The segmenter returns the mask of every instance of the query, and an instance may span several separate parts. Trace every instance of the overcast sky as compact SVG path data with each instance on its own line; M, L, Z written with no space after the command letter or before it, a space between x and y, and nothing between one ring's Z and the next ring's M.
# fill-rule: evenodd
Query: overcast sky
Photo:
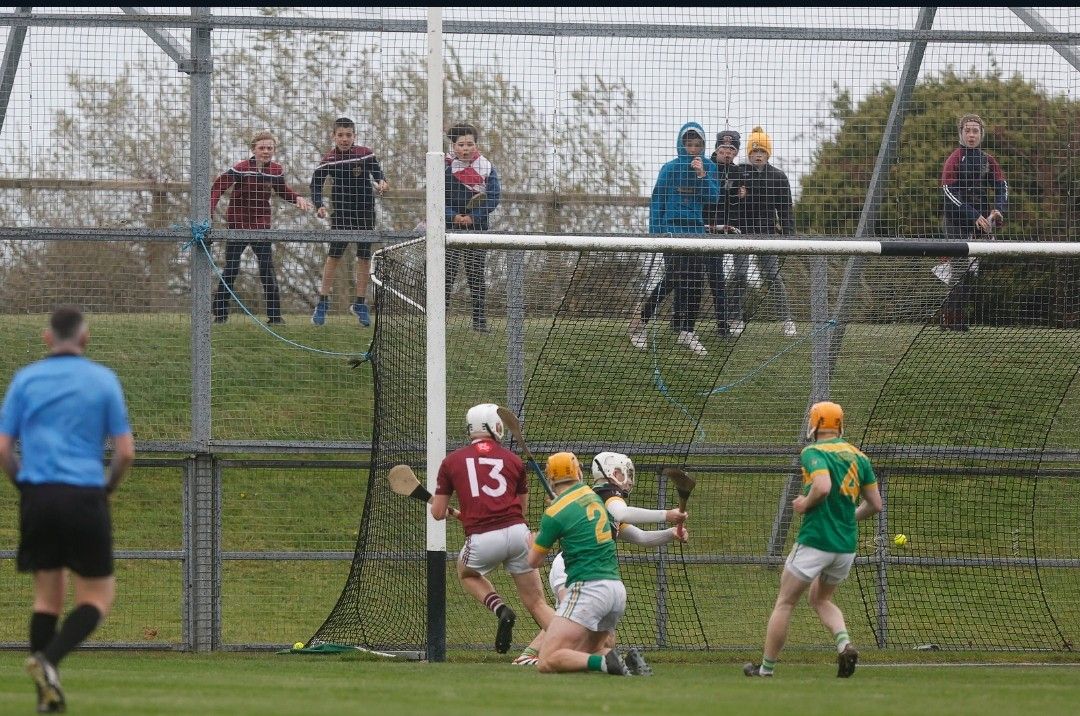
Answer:
M856 101L884 83L897 83L907 47L897 43L666 39L655 38L446 35L464 62L494 66L523 88L547 122L556 122L567 95L581 75L625 79L636 95L638 113L626 127L648 191L660 165L674 154L675 131L688 119L702 123L711 136L729 126L746 135L754 125L762 125L774 140L774 163L788 171L797 186L816 146L815 125L825 120L834 83L851 91ZM30 28L0 141L0 174L21 177L37 169L13 163L13 148L19 143L38 155L49 138L55 111L72 103L65 77L72 68L110 78L124 62L142 57L171 62L142 32L114 28ZM604 8L589 9L447 8L446 20L549 21L646 24L656 26L659 35L665 23L727 26L914 28L919 8ZM1077 96L1079 74L1049 47L1029 45L930 44L926 53L922 75L953 65L958 70L989 70L992 57L1006 76L1019 73L1051 92ZM934 29L1028 32L1028 28L1007 8L950 7L938 9ZM357 41L379 46L385 63L392 63L402 50L423 51L424 36L418 34L370 33ZM425 8L333 8L287 12L338 16L424 19ZM1073 6L1037 9L1059 31L1080 32L1080 9ZM215 44L250 43L251 31L214 31ZM253 14L253 8L214 8L216 15ZM598 126L598 142L611 135L610 127ZM0 28L0 40L6 40L9 28ZM97 8L98 12L120 12L119 8ZM187 32L175 31L186 45ZM313 91L313 110L319 98Z

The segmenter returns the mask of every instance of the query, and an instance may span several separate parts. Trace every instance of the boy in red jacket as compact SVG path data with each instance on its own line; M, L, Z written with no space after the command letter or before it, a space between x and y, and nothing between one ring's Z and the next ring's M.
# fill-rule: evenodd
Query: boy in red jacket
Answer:
M272 133L264 130L255 134L251 141L252 157L238 163L216 178L211 189L211 215L215 212L222 194L231 188L232 192L226 212L226 221L229 229L271 229L271 213L270 198L274 193L305 211L312 209L311 202L298 194L285 183L283 166L272 161L277 141ZM213 309L215 323L224 323L228 318L230 307L230 293L239 270L241 257L246 247L250 245L258 261L269 323L283 323L280 308L280 295L276 279L272 255L272 244L268 241L227 240L226 246L225 268L214 294Z

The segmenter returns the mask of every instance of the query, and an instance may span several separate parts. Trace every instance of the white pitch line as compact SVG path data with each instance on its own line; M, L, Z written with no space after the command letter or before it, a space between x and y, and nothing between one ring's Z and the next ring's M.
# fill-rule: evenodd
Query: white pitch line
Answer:
M878 667L883 668L906 667L1044 667L1058 667L1062 666L1073 667L1080 667L1080 663L1076 662L1020 662L998 663L974 662L925 662L919 663L879 663L871 664L859 663L858 669Z

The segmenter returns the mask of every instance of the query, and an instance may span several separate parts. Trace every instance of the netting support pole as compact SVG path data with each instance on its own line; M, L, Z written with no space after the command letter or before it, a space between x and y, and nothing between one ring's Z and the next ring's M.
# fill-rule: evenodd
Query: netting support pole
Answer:
M889 538L888 515L888 482L887 475L884 471L877 476L882 500L882 510L877 517L877 527L875 532L876 610L876 640L878 648L886 648L888 644L888 582L886 552Z
M667 562L668 549L666 545L661 545L658 549L658 558L656 572L656 647L663 648L668 648L668 632L667 628L669 620ZM667 480L662 471L658 471L658 478L657 509L667 510Z
M21 57L27 26L12 26L9 30L2 62L0 66L0 131L2 131L5 121L11 93ZM32 7L19 7L17 11L18 15L30 15Z
M186 51L168 30L160 29L151 26L142 25L140 29L164 52L177 63L178 68L185 72L191 71L191 64L188 60ZM121 6L121 10L126 14L135 17L143 16L148 13L140 7Z
M525 420L524 407L525 355L524 345L525 337L525 288L524 251L519 251L506 251L507 263L506 311L507 329L507 405L521 420Z
M828 322L829 311L828 302L828 263L826 257L818 256L811 259L810 298L812 333L811 338L811 385L808 406L816 402L829 399L831 375L830 346L830 331L819 330ZM776 557L782 553L793 518L791 502L801 491L802 479L800 460L794 460L791 472L780 497L770 536L767 554ZM801 430L796 442L802 443L805 439Z
M193 651L210 651L218 646L220 637L219 566L216 561L220 552L218 502L213 456L210 452L211 431L211 297L213 268L205 252L198 246L191 246L191 378L191 433L194 463L190 497L191 541L187 574L190 581L190 640ZM192 28L191 33L190 112L191 200L190 219L193 225L210 220L210 165L212 88L211 37L209 28ZM192 7L192 19L206 19L210 14L208 7Z
M429 492L435 494L438 468L446 454L446 314L444 301L445 281L445 230L444 161L442 149L443 115L443 55L442 12L440 7L428 7L427 42L428 137L426 160L426 396L426 479ZM446 660L446 521L436 521L426 509L427 562L426 647L428 661L441 662Z
M876 222L898 143L905 116L921 67L926 46L925 39L910 44L887 121L854 237L858 240L864 238ZM865 259L860 256L854 256L847 262L839 291L834 317L837 323L832 332L830 355L834 364L844 336L852 302ZM915 26L917 31L928 31L932 28L936 7L922 7Z

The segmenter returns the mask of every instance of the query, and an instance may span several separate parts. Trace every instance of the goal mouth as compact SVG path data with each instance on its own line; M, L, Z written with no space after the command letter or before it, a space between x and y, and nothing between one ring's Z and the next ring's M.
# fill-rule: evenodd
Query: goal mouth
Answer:
M1076 289L1071 258L990 256L973 265L963 252L944 262L937 256L726 253L723 240L696 254L644 252L611 242L601 251L480 249L454 236L447 261L459 263L446 303L448 446L463 441L462 417L469 406L485 400L519 406L530 449L537 457L572 449L584 462L603 449L627 453L639 468L633 505L674 508L680 492L663 468L683 468L697 479L690 506L692 541L651 550L619 545L621 567L630 598L619 641L648 648L687 649L757 648L760 626L741 617L774 598L775 575L799 529L788 508L801 483L798 458L808 405L825 396L844 405L846 438L871 456L888 506L878 523L862 526L850 587L861 594L863 623L879 646L899 649L932 642L944 649L1059 649L1067 640L1054 605L1075 574L1058 555L1047 520L1080 527L1080 517L1051 499L1048 458L1074 460L1071 429L1057 425L1061 406L1071 395L1080 360L1080 331L1059 304L1038 293ZM418 647L423 644L424 513L415 501L390 498L382 477L392 464L409 464L421 476L425 463L425 246L417 242L386 248L376 257L380 318L375 340L376 422L373 467L353 572L341 600L317 636L328 641ZM451 588L447 591L447 644L451 649L485 645L489 637L471 605ZM685 296L661 288L674 275L699 303L692 330L705 354L685 340ZM545 501L533 483L528 520L536 525ZM724 282L723 312L718 315L712 278ZM948 283L938 275L943 264L956 272ZM472 290L483 275L482 305ZM907 544L894 544L893 533L908 535ZM450 529L451 553L461 543Z

